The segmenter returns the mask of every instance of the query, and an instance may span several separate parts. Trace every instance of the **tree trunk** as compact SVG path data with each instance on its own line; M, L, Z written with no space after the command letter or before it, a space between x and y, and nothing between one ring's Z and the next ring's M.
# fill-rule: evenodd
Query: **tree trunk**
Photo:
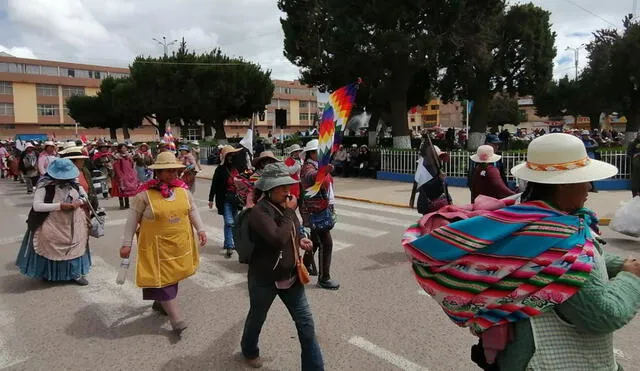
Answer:
M220 141L221 140L227 141L225 140L227 139L224 127L224 120L222 119L217 119L219 120L215 120L213 126L215 130L215 139Z
M213 139L214 135L214 129L212 124L207 123L205 124L204 125L204 138L208 140Z
M404 92L399 92L390 100L393 143L393 147L403 149L411 149L411 139L408 125L407 106L406 91Z
M129 140L130 138L130 133L128 128L127 127L123 127L122 129L123 133L123 136L125 140Z
M640 108L634 112L628 115L627 116L627 130L625 134L625 141L627 145L635 139L637 134L640 130Z
M592 130L595 129L600 129L600 113L596 114L593 114L589 115L590 122L590 126Z
M112 140L116 140L117 142L117 135L116 128L109 128L110 137Z

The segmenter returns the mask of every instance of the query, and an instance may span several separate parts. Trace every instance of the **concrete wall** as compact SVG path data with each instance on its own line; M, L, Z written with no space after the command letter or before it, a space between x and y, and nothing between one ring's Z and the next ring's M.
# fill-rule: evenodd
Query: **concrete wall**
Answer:
M34 123L38 122L36 88L36 84L26 83L19 83L13 82L14 111L15 123Z

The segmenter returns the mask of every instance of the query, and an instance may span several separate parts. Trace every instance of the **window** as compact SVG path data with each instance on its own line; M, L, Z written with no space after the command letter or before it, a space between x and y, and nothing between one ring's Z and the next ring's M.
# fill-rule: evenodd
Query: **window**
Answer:
M9 72L9 63L4 62L0 62L0 72Z
M14 107L12 103L0 103L0 116L13 116L14 114Z
M57 104L39 104L37 105L38 115L41 116L57 116L59 108Z
M60 75L64 77L75 77L75 70L73 69L64 68L60 68Z
M51 85L37 84L36 87L37 96L58 96L58 86L56 85Z
M59 74L58 67L48 66L42 66L41 69L41 74L43 75L54 76L58 76Z
M202 131L201 128L197 127L195 128L187 128L187 140L191 141L198 140L202 139L201 135Z
M439 105L431 105L430 109L433 110L437 110L439 109Z
M299 103L299 107L302 108L307 108L309 106L309 102L307 101L300 101Z
M0 81L0 95L11 95L13 94L12 87L12 83L10 82Z
M308 113L299 113L299 119L302 120L309 120L311 119L311 115Z
M23 64L9 63L9 71L7 72L14 73L25 73L25 65Z
M73 96L79 95L80 96L84 96L85 94L85 89L82 87L63 86L62 89L62 93L63 97L67 98Z
M287 94L291 94L291 88L285 87L280 87L279 90L281 93Z
M410 122L414 123L415 121L415 117L411 117L410 120Z
M75 77L78 78L91 78L91 74L90 74L92 71L78 69L76 70L75 71Z
M423 117L424 121L429 122L436 122L438 117L437 114L433 114L429 115L424 115Z
M110 76L116 78L125 78L129 76L129 74L125 73L109 73Z
M88 71L88 74L89 78L100 79L101 73L100 71Z
M272 123L275 119L275 112L271 111L267 112L266 116L266 120L268 121L272 121Z
M40 73L40 66L38 65L26 65L26 73L30 74L34 74L39 75Z

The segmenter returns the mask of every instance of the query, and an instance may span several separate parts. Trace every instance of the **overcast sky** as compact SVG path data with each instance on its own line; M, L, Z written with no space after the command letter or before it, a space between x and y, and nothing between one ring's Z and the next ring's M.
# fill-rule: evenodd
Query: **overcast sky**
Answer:
M115 66L127 66L136 55L161 55L164 49L152 39L165 37L169 40L185 38L190 48L203 52L219 45L226 53L260 63L264 68L272 70L272 77L287 80L298 78L297 68L290 64L282 54L283 36L279 21L280 14L274 0L0 0L0 50L16 56ZM632 10L634 0L533 0L534 3L552 12L553 29L557 34L556 44L558 52L555 62L555 76L574 75L573 52L564 50L569 46L575 47L590 40L592 31L605 27L622 27L621 19ZM586 63L586 52L581 50L580 67Z

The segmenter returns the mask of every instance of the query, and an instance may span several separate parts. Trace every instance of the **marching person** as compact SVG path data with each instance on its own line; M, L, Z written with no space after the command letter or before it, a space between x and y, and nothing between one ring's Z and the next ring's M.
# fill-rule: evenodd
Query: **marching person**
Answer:
M225 256L228 260L232 257L235 246L233 236L234 218L243 206L237 191L235 180L240 174L234 163L235 152L236 153L242 150L229 145L222 148L220 156L221 163L216 169L213 176L209 194L209 209L213 208L214 202L219 215L223 216L224 222L224 239L223 248L225 251Z
M185 167L181 179L189 186L189 190L193 193L195 193L195 185L197 170L197 162L195 158L191 153L191 149L186 145L182 145L179 149L180 154L179 159Z
M139 184L137 174L135 170L135 164L132 155L129 151L126 144L122 143L116 147L116 152L113 156L114 160L113 167L114 176L112 182L111 197L118 197L121 210L128 209L130 206L129 198L136 195Z
M6 168L7 170L6 160L9 156L9 152L6 148L7 143L4 141L0 141L0 178L3 179L5 178Z
M142 143L135 152L134 156L134 160L136 165L136 171L139 182L143 183L151 179L152 172L148 168L154 161L153 156L147 143Z
M335 220L333 182L330 174L334 167L329 164L329 173L325 179L318 194L311 198L304 197L299 207L304 226L311 229L311 240L313 241L314 249L305 253L304 262L311 275L318 275L318 286L325 289L334 290L339 289L340 285L336 280L331 279L330 271L333 245L331 233ZM314 139L308 142L304 148L305 162L301 170L301 188L302 192L315 184L318 168L318 140ZM314 254L318 250L320 251L318 259L319 271L316 267Z
M300 178L300 173L302 166L302 162L300 158L303 149L297 144L293 144L291 147L287 148L288 157L285 160L285 165L288 166L291 174L291 177L299 182ZM291 186L291 194L295 196L299 201L301 193L300 186L299 184L294 184L296 185Z
M471 202L473 203L478 195L483 195L498 199L506 198L515 194L515 192L508 188L502 178L499 170L494 164L501 160L502 156L495 154L493 146L483 145L478 147L477 153L471 156L470 159L477 164L474 169L471 179Z
M322 353L315 334L315 327L310 307L305 294L304 284L299 280L296 264L300 260L299 249L311 250L314 244L300 233L300 222L295 212L297 201L290 191L291 185L295 185L299 182L291 178L289 168L281 163L274 163L266 166L256 186L265 195L252 210L248 217L249 230L256 247L249 262L248 281L250 307L245 323L241 343L242 353L248 365L259 369L262 365L258 343L261 330L273 301L278 295L288 309L296 326L301 349L301 370L324 371Z
M99 204L97 196L93 186L93 181L90 172L85 165L85 161L89 158L84 152L82 147L72 147L64 150L60 153L61 158L66 158L72 161L79 171L79 174L77 179L79 184L87 194L90 203L94 210L98 210Z
M70 159L56 159L47 165L47 171L37 184L32 208L27 221L28 228L23 239L16 263L21 273L32 278L37 278L47 281L72 281L79 285L84 286L89 284L85 277L89 273L91 265L91 255L88 247L89 231L88 215L85 209L86 191L76 182L80 172Z
M51 141L47 141L43 143L44 150L39 154L38 165L38 169L41 176L46 174L49 164L57 158L56 153L56 145Z
M204 247L207 239L203 224L195 202L185 183L178 179L178 174L184 167L171 151L159 154L155 163L149 167L154 171L155 178L141 185L138 193L133 199L133 207L130 211L126 222L120 256L127 259L130 255L133 237L137 230L138 249L136 268L136 285L142 288L143 300L153 300L152 309L169 316L172 329L179 334L188 327L182 317L176 300L179 282L194 274L199 266L199 252L197 246ZM196 228L197 236L193 233Z
M24 152L21 157L20 168L22 172L26 185L27 189L27 193L32 194L36 186L39 177L38 168L38 159L37 155L35 151L35 147L29 142L25 147Z

